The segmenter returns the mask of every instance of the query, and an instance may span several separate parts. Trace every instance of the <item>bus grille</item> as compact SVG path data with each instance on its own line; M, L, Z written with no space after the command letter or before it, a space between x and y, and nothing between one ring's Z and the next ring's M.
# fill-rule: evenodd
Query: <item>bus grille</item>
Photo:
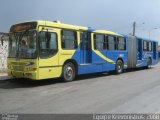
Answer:
M24 70L24 66L13 66L13 69L16 71L23 71Z
M12 65L25 65L27 63L15 62L11 62Z

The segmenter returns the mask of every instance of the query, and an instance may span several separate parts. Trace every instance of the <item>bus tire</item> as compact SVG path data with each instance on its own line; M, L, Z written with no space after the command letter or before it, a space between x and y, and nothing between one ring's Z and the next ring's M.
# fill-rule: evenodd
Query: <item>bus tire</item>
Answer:
M121 60L117 60L116 65L116 66L115 70L116 74L121 74L123 71L123 61Z
M69 62L67 63L63 66L62 77L65 82L69 82L74 80L76 75L76 71L75 66L72 62Z
M152 62L151 58L148 58L147 63L147 69L150 69L152 64Z

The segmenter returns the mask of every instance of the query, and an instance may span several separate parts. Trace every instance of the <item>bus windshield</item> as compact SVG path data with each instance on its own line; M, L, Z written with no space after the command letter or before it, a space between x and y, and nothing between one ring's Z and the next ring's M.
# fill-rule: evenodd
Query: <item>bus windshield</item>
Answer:
M37 57L36 42L37 35L36 31L29 31L27 30L23 32L15 32L10 34L9 41L9 56L7 57L14 58L35 58Z

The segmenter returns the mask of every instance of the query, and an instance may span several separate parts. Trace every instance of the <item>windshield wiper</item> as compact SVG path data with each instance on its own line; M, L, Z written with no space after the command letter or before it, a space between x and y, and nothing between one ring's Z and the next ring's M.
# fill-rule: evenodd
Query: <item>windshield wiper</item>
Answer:
M23 36L30 30L28 29L26 30L22 33L20 41L21 39L22 41Z
M18 53L17 57L19 57L19 52L20 54L19 50L20 52L20 44L24 35L30 30L29 29L25 30L22 34L21 32L19 36L18 46L17 55Z

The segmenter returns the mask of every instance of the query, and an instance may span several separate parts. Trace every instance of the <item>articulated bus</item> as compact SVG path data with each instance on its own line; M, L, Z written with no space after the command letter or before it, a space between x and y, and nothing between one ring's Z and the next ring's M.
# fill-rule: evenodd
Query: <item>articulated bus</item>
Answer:
M144 39L133 36L122 35L109 31L101 30L97 30L90 28L65 24L61 23L58 21L51 22L47 21L31 21L12 25L10 31L9 47L8 66L8 75L18 78L28 78L34 80L42 80L44 79L61 77L66 81L70 81L74 80L77 75L110 71L114 71L118 74L122 73L124 69L130 68L141 67L149 67L154 64L158 63L158 42Z

